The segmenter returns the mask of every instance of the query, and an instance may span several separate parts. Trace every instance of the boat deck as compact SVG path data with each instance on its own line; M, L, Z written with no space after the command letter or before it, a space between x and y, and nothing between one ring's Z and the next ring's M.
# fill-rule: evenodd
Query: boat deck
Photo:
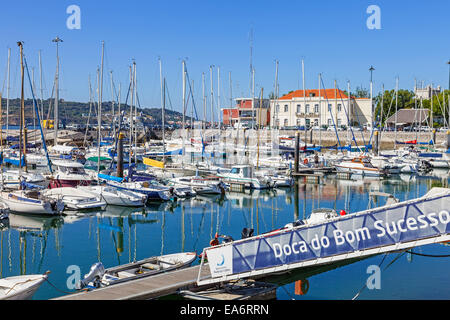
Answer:
M197 283L199 269L199 265L191 267L168 272L140 279L114 285L89 291L85 291L64 296L52 300L142 300L153 299L176 293L177 289L186 288ZM201 279L205 280L211 277L209 268L202 268Z

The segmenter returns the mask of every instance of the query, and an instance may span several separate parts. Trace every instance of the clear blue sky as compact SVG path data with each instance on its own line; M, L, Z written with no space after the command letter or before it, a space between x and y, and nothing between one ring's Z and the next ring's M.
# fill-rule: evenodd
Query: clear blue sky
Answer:
M50 41L57 35L65 41L60 46L61 64L61 98L66 100L89 101L88 76L94 84L101 54L101 40L105 41L106 55L103 100L111 100L109 71L113 70L115 84L121 83L123 88L128 86L128 67L135 58L138 71L138 92L142 106L160 106L160 85L158 57L161 57L172 105L175 110L181 110L181 60L186 58L189 75L194 82L195 103L201 109L201 73L205 72L209 105L209 66L214 64L214 91L217 95L217 65L221 70L221 105L229 106L229 71L232 78L234 96L248 96L250 79L249 68L250 58L249 33L253 28L253 61L256 77L256 96L262 87L266 96L274 89L275 59L279 60L279 76L280 94L302 87L301 74L301 58L305 61L306 88L318 88L318 73L322 73L326 87L333 87L333 81L337 80L339 88L346 89L348 79L353 90L358 86L369 88L369 66L374 65L374 92L380 92L382 83L388 89L393 89L398 75L401 88L413 89L415 79L448 88L448 67L446 63L450 58L450 27L448 23L449 1L382 1L378 0L364 1L265 1L202 1L142 1L66 0L50 1L20 0L2 3L0 59L0 75L4 97L8 46L12 49L11 76L11 97L19 96L18 40L24 41L24 50L30 67L35 67L37 84L39 79L38 50L42 50L46 98L50 96L55 69L55 45ZM81 9L81 30L70 30L65 26L68 15L65 8L76 3ZM381 30L369 30L366 25L368 5L379 5L381 12Z

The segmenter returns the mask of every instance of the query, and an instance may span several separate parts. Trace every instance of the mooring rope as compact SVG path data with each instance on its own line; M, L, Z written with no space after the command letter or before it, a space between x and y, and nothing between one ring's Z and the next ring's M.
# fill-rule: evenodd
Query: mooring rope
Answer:
M428 257L445 258L450 257L450 255L439 255L427 254L423 254L411 251L405 251L408 253L415 255L427 257Z
M71 292L64 291L60 289L53 284L47 279L49 278L44 279L55 289L60 292L67 294L71 294L76 293L76 292L77 291Z

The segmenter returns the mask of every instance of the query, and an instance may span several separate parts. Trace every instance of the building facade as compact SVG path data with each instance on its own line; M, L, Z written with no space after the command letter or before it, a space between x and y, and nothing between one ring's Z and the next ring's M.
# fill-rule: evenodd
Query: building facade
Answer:
M246 127L251 127L253 124L259 126L268 126L270 123L270 99L263 99L261 105L261 100L258 98L236 98L235 101L236 103L234 108L222 108L223 120L223 124L227 126L237 127L239 125Z
M433 86L429 85L424 88L416 88L415 91L415 95L417 99L423 99L427 100L431 99L432 96L438 96L441 92L441 88L439 85L437 88L433 88L431 87Z
M309 127L349 126L370 125L373 113L371 99L350 97L343 91L338 89L324 89L320 90L314 89L309 90L299 90L293 91L275 100L271 100L270 105L270 115L271 113L270 124L273 127L282 128L304 126Z

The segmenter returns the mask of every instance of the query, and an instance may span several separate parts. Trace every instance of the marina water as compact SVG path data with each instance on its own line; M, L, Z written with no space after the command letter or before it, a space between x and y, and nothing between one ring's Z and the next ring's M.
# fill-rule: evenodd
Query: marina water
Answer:
M0 277L39 273L50 270L49 283L44 283L35 295L33 299L48 299L74 292L72 286L78 274L82 277L88 272L92 264L99 261L108 267L162 254L195 251L200 254L216 233L240 239L243 227L253 228L256 235L282 227L293 220L307 218L314 208L333 208L338 212L344 210L348 213L384 205L386 198L369 196L369 191L379 191L392 194L401 201L422 196L433 186L448 186L448 171L435 170L426 176L402 175L385 179L366 179L344 180L327 177L319 185L299 178L296 186L292 188L237 193L228 191L224 196L199 196L190 199L151 204L144 209L136 209L110 206L100 212L78 212L56 217L41 217L11 214L9 224L0 231ZM271 279L281 285L277 290L277 298L281 300L299 299L352 299L358 293L357 299L449 299L448 258L421 255L449 255L450 247L442 244L413 248L413 253L421 254L399 253L382 254L358 261L352 261L332 266L301 270ZM379 267L379 287L370 289L365 287L367 279L373 275L373 266ZM296 295L295 281L308 279L309 288L305 295Z

